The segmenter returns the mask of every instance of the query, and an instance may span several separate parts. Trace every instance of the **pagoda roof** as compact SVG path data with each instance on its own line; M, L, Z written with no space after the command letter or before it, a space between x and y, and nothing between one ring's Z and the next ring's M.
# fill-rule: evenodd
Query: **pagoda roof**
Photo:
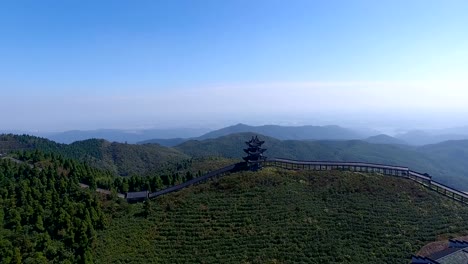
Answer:
M260 154L266 151L266 149L258 148L253 150L247 149L243 149L245 153L249 154L253 154L260 153Z
M252 136L252 139L250 141L244 142L249 145L256 146L262 145L265 141L262 141L258 139L258 136Z

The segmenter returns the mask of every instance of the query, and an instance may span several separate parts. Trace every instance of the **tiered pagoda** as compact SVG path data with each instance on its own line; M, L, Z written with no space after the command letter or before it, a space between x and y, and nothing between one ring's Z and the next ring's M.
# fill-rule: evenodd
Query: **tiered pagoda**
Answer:
M250 170L256 171L257 170L261 168L260 164L259 162L264 160L267 158L263 156L263 153L267 150L262 148L261 147L264 142L265 141L260 141L257 136L253 137L252 135L252 139L249 141L245 142L248 146L249 147L243 150L247 153L247 156L243 158L247 164Z

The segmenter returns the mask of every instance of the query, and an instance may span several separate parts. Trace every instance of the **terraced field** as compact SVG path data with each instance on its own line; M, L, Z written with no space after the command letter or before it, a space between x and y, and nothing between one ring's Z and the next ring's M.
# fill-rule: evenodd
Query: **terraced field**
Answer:
M468 234L468 208L406 180L385 176L343 172L292 172L269 168L257 173L246 172L234 174L196 186L151 201L150 206L142 204L130 205L107 205L115 209L107 229L99 233L94 252L96 262L101 263L287 263L291 262L306 263L382 263L407 263L411 254L430 241ZM146 212L150 212L148 217L144 216Z

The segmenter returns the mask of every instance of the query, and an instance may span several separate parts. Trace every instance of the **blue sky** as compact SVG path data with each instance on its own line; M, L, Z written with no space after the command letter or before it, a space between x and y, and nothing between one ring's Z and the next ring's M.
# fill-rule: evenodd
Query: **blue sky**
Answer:
M0 129L25 129L56 130L112 127L217 126L232 122L261 122L280 123L289 120L299 123L343 123L336 116L348 115L347 120L370 111L375 115L368 120L378 120L380 115L412 113L410 119L421 117L420 113L432 112L453 117L457 112L457 122L462 122L468 111L468 18L468 2L459 0L326 1L249 1L245 0L227 1L208 0L192 1L44 1L3 1L0 5L0 87L2 95L0 112L15 113L14 117L5 117ZM252 101L248 93L257 96ZM389 100L396 92L400 95ZM306 117L314 114L316 119Z

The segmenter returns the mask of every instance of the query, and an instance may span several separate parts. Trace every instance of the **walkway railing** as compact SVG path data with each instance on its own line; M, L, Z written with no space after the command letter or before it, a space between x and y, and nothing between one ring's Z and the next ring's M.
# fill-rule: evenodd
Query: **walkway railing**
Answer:
M267 167L269 166L294 170L308 170L323 171L336 170L369 173L376 173L393 176L400 177L411 180L438 193L468 205L468 194L433 180L428 174L416 172L411 170L407 167L381 164L358 162L317 161L302 161L277 158L273 158L258 162L263 166ZM166 194L177 191L190 186L207 180L216 177L229 173L247 169L246 163L241 162L224 167L188 181L184 183L177 185L155 192L149 194L147 198L154 198Z
M441 194L468 205L468 194L433 180L432 177L427 174L413 171L406 167L380 164L356 162L345 162L323 161L302 161L275 158L262 161L262 166L272 166L285 169L300 170L341 170L371 173L378 173L386 175L397 176L409 179Z
M187 187L201 182L214 177L220 176L226 173L240 170L246 165L243 163L236 163L214 171L208 173L202 176L195 178L184 183L167 188L159 191L155 192L149 194L149 198L153 198L169 193L174 192Z

